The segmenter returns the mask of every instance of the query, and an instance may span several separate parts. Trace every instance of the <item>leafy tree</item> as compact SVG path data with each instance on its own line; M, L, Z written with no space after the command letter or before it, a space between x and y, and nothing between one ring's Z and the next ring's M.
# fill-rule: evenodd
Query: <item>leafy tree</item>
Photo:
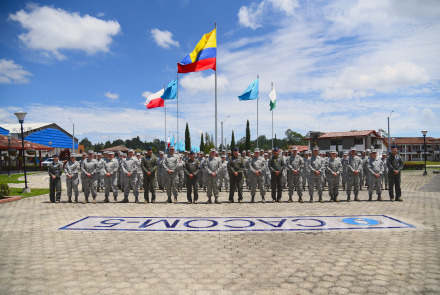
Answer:
M247 120L246 131L246 135L245 148L246 150L250 150L251 148L250 137L250 133L249 120Z
M263 148L264 151L267 151L271 148L267 145L264 145Z
M126 147L131 149L132 147L132 141L128 139L126 140L125 141L125 145Z
M104 145L104 149L106 149L112 147L111 142L110 141L106 141Z
M84 145L84 147L91 147L92 145L92 144L88 139L87 137L86 137L82 139L79 144L82 145Z
M117 146L123 145L126 143L121 139L116 139L118 140L114 140L111 145L112 147Z
M234 149L236 145L235 140L234 132L232 129L232 133L231 140L230 149L232 150Z
M299 133L295 132L290 129L288 129L285 133L287 141L289 145L306 145L308 144L306 141L302 140L303 136Z
M274 144L274 148L277 147L277 139L276 134L275 132Z
M186 123L185 136L185 150L190 151L191 149L191 143L190 134L189 130L188 123Z
M203 136L203 132L201 135L200 150L201 151L205 151L205 146Z

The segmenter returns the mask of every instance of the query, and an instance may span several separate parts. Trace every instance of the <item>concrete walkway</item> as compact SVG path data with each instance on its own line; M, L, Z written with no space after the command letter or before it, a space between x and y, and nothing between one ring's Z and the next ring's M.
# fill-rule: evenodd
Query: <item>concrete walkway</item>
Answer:
M419 191L433 176L432 172L425 176L420 172L405 171L402 176L403 202L367 202L368 194L364 189L360 195L363 202L328 203L328 191L324 191L326 203L286 203L287 193L283 194L284 203L250 203L250 193L245 190L245 204L226 204L227 193L222 192L220 197L223 204L185 204L185 193L179 193L179 204L164 204L166 197L161 191L157 196L158 204L134 204L132 195L128 204L101 203L104 197L102 193L98 193L98 204L67 204L65 191L60 204L51 204L47 195L40 196L0 205L0 245L2 252L0 263L0 294L330 294L440 294L440 193ZM390 216L417 226L417 229L348 231L296 232L246 232L192 233L104 231L65 231L57 229L87 216L134 217L248 217L375 215L381 214ZM200 201L206 201L206 193L200 192ZM345 192L340 191L340 199L344 200ZM383 199L388 200L386 190Z

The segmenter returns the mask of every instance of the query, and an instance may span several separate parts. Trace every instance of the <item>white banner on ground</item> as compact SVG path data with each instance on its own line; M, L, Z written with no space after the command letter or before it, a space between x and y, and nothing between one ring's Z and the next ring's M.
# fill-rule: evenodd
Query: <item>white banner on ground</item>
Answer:
M58 230L111 230L134 231L144 231L148 232L155 231L204 232L214 231L225 232L234 232L238 231L253 232L296 231L337 230L389 229L404 228L416 228L415 226L384 215L357 215L355 216L308 216L286 217L111 217L89 216L61 228Z

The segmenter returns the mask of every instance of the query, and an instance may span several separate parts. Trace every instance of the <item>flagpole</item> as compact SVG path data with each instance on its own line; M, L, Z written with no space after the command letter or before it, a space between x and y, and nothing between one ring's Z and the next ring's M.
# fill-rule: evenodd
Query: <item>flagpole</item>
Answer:
M179 119L178 104L178 98L179 100L178 93L178 78L179 76L177 72L177 140L179 140Z
M217 66L218 52L217 48L219 48L216 46L216 60L215 79L215 149L217 152ZM215 22L216 45L217 45L217 25Z
M258 108L259 100L259 96L257 96L257 148L259 147L258 142ZM259 76L257 73L257 78L259 81Z
M272 150L273 148L273 108L271 112L272 112ZM271 91L273 91L273 82L271 82Z
M165 141L164 139L165 143L165 148L164 153L166 152L167 146L166 130L166 100L164 100L165 116ZM166 86L164 83L164 91L165 93Z

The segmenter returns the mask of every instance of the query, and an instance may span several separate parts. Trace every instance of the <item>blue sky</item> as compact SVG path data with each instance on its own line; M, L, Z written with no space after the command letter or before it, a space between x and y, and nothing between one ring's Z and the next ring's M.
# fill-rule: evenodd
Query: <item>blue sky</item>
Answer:
M28 112L26 122L43 122L56 123L67 130L71 130L70 116L75 124L75 133L80 138L87 136L93 143L139 135L143 140L164 139L164 112L163 108L148 110L143 105L148 94L156 92L177 76L176 64L192 51L202 35L209 32L218 24L218 119L223 120L230 115L224 125L224 136L229 138L233 128L237 139L244 136L246 120L250 121L252 139L256 137L256 101L239 101L237 97L260 74L259 133L271 138L271 117L268 94L273 81L277 94L277 107L274 113L274 131L280 139L288 128L304 134L311 130L342 131L387 128L387 118L392 110L391 125L392 136L421 136L420 129L430 130L427 136L440 137L440 98L439 94L440 64L440 1L305 1L283 0L231 1L187 1L0 1L0 123L16 123L14 112L20 110ZM214 72L209 70L179 76L179 133L182 138L187 121L193 140L199 144L201 132L214 133ZM177 135L176 101L167 104L167 130ZM220 122L218 133L220 142Z

